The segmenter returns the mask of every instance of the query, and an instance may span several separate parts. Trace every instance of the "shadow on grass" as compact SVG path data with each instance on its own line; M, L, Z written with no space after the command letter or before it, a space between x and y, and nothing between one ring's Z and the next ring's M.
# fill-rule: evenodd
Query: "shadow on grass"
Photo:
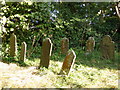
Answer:
M115 60L105 60L104 58L104 60L100 58L100 54L99 52L95 50L92 54L86 56L84 51L79 49L72 49L75 51L76 55L76 57L75 64L79 65L81 64L85 66L98 68L99 69L105 69L103 68L114 69L116 70L120 69L120 64L119 66L120 60L119 61L120 56L120 52L118 55L118 51L116 54L115 52ZM15 59L14 61L14 58L4 58L2 61L2 62L10 64L8 63L14 63L20 66L25 67L30 66L30 65L21 61ZM52 55L50 59L54 61L58 61L63 62L66 55L63 55L59 52L56 52L52 53ZM28 60L36 63L40 63L35 61L37 60L36 59L32 57L33 58L29 58Z
M79 49L75 49L74 52L75 50L76 56L75 64L80 65L81 64L85 66L98 68L99 69L104 69L105 68L118 70L120 66L118 63L120 62L119 57L120 59L120 54L116 53L115 54L115 60L111 60L101 59L100 52L99 52L95 50L92 54L88 55L87 54L86 56L84 51ZM65 57L65 55L61 55L60 53L54 53L51 58L52 58L52 60L63 62Z
M100 53L101 52L95 51L90 55L87 55L87 56L83 53L85 52L77 53L76 63L75 61L75 63L79 65L80 64L91 67L94 67L100 69L104 69L105 68L118 70L119 66L118 64L119 62L120 55L117 53L115 53L115 59L114 60L106 59L102 59Z
M2 62L4 63L11 64L9 63L14 63L18 65L23 67L27 67L28 65L22 61L16 60L15 58L11 57L7 58L2 58Z

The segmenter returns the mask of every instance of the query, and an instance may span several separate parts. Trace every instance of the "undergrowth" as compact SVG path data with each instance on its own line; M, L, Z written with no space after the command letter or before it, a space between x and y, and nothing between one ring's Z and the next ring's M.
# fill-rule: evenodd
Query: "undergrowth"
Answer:
M28 59L23 63L23 62L21 63L17 61L18 62L13 62L20 66L17 67L24 65L23 66L25 67L19 67L25 69L30 67L34 67L36 68L32 71L27 73L28 75L30 74L32 78L32 79L29 78L31 83L35 83L34 84L30 84L28 80L27 82L28 79L24 79L26 82L28 84L22 83L25 85L15 85L18 83L13 83L9 81L9 84L7 80L6 83L4 86L1 87L6 87L15 88L13 87L20 88L32 88L34 87L39 88L43 87L52 88L118 88L118 66L119 61L118 58L120 58L119 52L118 54L116 51L115 58L117 58L113 61L114 60L103 60L100 58L100 54L99 52L95 50L91 55L88 55L86 56L84 51L82 50L76 49L72 48L75 52L77 57L75 63L70 72L70 76L66 76L58 75L59 71L60 72L65 55L61 55L59 52L53 53L51 58L49 68L43 68L37 69L37 66L38 68L40 62L40 58ZM3 83L5 78L0 78L1 79L3 80L2 84ZM8 77L10 78L12 77L8 75ZM32 77L34 76L38 77L36 78ZM24 78L24 73L22 73L23 75ZM6 61L4 60L3 60L4 62ZM9 61L12 62L12 60ZM11 74L16 74L14 73L13 73ZM2 77L4 77L3 75Z

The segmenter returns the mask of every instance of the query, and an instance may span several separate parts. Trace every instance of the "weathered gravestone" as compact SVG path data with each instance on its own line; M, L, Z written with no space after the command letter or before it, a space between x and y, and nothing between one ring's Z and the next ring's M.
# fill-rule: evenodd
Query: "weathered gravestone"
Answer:
M95 45L95 41L93 37L89 37L86 43L86 53L91 53L94 49Z
M2 49L2 38L0 36L0 62L2 59L2 51L1 53Z
M25 42L23 42L21 46L21 49L20 60L24 62L26 58L26 48L27 46Z
M69 75L69 72L73 65L75 61L76 57L76 55L74 51L72 49L70 52L69 50L65 58L63 63L62 68L59 74L62 75Z
M48 68L49 67L49 63L52 50L52 43L50 39L48 38L47 38L43 40L42 45L42 51L40 64L39 69L40 67L44 67Z
M69 49L69 39L67 38L63 38L61 41L61 53L63 54L67 54L67 53Z
M13 33L10 38L10 55L11 57L15 57L17 54L17 42L16 35L13 34L15 33Z
M109 35L105 35L100 43L100 48L101 54L103 59L112 59L112 61L115 57L115 45L110 36Z

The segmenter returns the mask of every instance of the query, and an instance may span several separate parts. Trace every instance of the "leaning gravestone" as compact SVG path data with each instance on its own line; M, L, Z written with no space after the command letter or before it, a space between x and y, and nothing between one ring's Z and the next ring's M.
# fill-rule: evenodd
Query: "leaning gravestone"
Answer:
M105 35L100 43L100 47L101 53L103 59L112 59L112 61L115 57L115 45L110 36L109 35Z
M63 38L61 41L61 53L66 55L69 49L69 39L67 38Z
M51 54L52 50L52 43L50 39L48 38L47 38L43 40L42 45L42 51L40 64L39 69L40 67L44 67L48 68Z
M21 49L20 60L24 62L26 58L26 48L27 46L25 42L23 42L21 46Z
M86 43L86 52L89 53L93 51L95 46L95 41L93 37L89 37Z
M69 75L69 72L73 65L75 61L76 57L76 55L74 51L72 49L70 52L69 50L65 58L63 63L62 68L59 74L62 75Z
M17 42L16 35L13 34L15 33L13 33L10 38L10 55L11 57L15 57L17 54Z

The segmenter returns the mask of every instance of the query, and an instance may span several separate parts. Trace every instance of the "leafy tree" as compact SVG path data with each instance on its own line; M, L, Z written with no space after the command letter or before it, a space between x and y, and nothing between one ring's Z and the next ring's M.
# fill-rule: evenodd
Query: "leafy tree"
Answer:
M7 2L1 7L2 13L1 12L3 20L1 25L5 27L5 29L2 29L3 50L4 51L8 50L9 44L9 40L11 33L15 33L17 35L18 41L18 45L20 45L22 41L26 41L27 45L28 43L28 48L30 52L34 52L35 48L32 47L36 47L41 46L42 42L42 40L46 37L47 37L51 38L54 45L54 50L57 50L60 45L60 42L61 38L65 37L69 38L70 42L70 47L84 47L86 40L91 36L95 37L97 44L101 40L102 36L108 34L113 38L116 43L118 43L120 36L118 32L120 28L120 20L118 16L117 17L116 8L115 10L116 3L112 2L106 2L102 3L94 2L96 3L88 2L56 2L58 3L52 2L27 2ZM6 54L3 55L6 56Z

